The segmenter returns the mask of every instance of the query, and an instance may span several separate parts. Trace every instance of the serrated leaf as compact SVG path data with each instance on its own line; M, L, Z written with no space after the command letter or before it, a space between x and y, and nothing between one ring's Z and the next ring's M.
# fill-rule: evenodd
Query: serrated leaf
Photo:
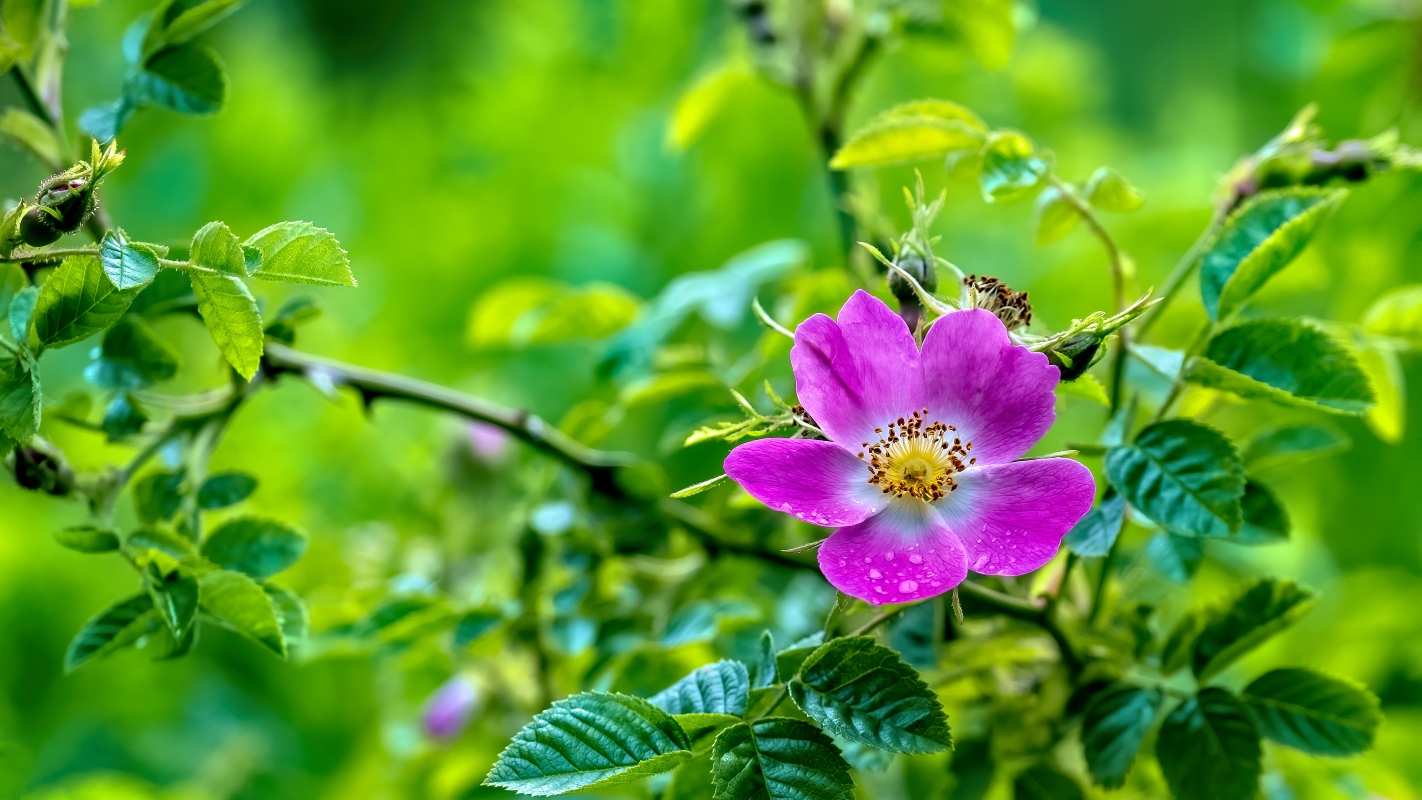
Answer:
M152 281L160 268L158 253L149 245L131 242L120 227L105 234L99 245L99 256L105 273L116 288L122 290L141 288Z
M1241 692L1241 698L1263 736L1277 742L1315 755L1332 756L1352 755L1369 749L1382 718L1378 698L1360 684L1299 668L1275 669L1257 678Z
M1309 459L1324 457L1346 451L1351 447L1352 441L1345 433L1331 426L1312 424L1304 424L1268 430L1255 437L1245 450L1244 459L1251 470L1267 469L1278 465L1298 463Z
M1290 525L1287 514L1281 503L1267 487L1251 479L1247 483L1244 497L1241 502L1243 521L1239 532L1232 537L1232 541L1244 544L1270 544L1285 541L1289 538Z
M752 688L764 688L772 686L780 682L773 636L769 630L762 632L758 645L758 657L750 671Z
M1201 684L1220 672L1246 653L1290 625L1310 609L1314 600L1313 593L1287 580L1265 579L1254 584L1229 605L1215 610L1194 644L1192 665Z
M1118 493L1113 493L1098 502L1068 533L1062 542L1073 552L1082 557L1103 557L1108 553L1118 537L1124 523L1126 506L1125 497Z
M809 716L834 735L895 752L912 753L933 753L951 748L951 737L947 718L935 694L925 685L915 669L905 664L893 650L877 644L871 636L838 637L816 650L802 665L797 676L789 683L792 699Z
M1143 207L1146 198L1141 192L1117 171L1109 167L1101 167L1094 172L1087 183L1084 192L1087 201L1095 208L1114 213L1133 213Z
M1188 699L1167 717L1157 738L1156 755L1167 782L1177 800L1219 800L1223 798L1251 798L1257 795L1261 753L1259 734L1245 709L1235 697L1222 689L1211 687Z
M1169 532L1160 532L1155 534L1146 542L1145 553L1149 562L1164 576L1177 583L1185 583L1193 576L1203 562L1204 554L1204 539L1197 537L1180 535Z
M304 641L309 634L309 614L306 606L299 596L287 589L265 582L262 587L268 596L276 612L282 636L289 653L294 644Z
M849 766L836 749L831 739L808 723L799 720L772 717L728 728L717 737L712 752L712 781L716 800L851 800L854 795Z
M252 517L243 517L228 521L212 533L203 544L202 555L219 566L257 578L267 578L290 567L304 554L308 541L303 534L279 522Z
M586 691L555 703L519 732L501 755L483 783L534 796L546 796L618 786L672 769L693 757L687 736L671 717L647 701L626 695Z
M740 662L725 660L699 668L667 689L653 696L650 701L659 708L676 717L684 726L693 728L716 724L717 720L681 719L688 715L715 715L739 717L745 714L750 686L748 671Z
M1111 448L1106 455L1104 466L1111 483L1134 508L1177 534L1222 537L1238 530L1241 523L1240 500L1244 494L1245 478L1242 464L1230 441L1213 429L1187 420L1169 420L1149 426L1139 433L1132 444Z
M273 602L261 585L247 575L223 568L206 573L199 578L201 609L228 627L266 647L281 658L286 658L288 652Z
M203 226L193 237L189 259L195 265L226 274L242 277L247 277L246 256L243 245L235 234L222 222L214 221Z
M1074 229L1080 221L1080 215L1062 190L1054 186L1047 186L1038 196L1034 203L1034 214L1033 223L1036 244L1040 246L1062 239Z
M350 269L348 256L331 233L308 222L294 221L275 224L253 235L243 244L260 252L261 258L255 270L249 270L252 277L289 282L353 287L357 285Z
M115 324L122 316L138 293L138 288L118 290L106 274L100 259L90 256L69 257L51 274L41 287L34 315L34 332L42 346L51 348L64 346L86 338Z
M1227 319L1275 274L1288 265L1307 245L1328 212L1339 204L1346 195L1345 189L1290 188L1261 192L1232 214L1200 259L1200 279L1203 302L1211 320Z
M1080 786L1073 779L1054 768L1045 764L1037 764L1019 773L1014 780L1013 796L1014 800L1081 800L1084 796Z
M55 539L61 546L83 553L97 553L110 552L119 549L120 541L115 531L94 526L82 525L63 529L55 533Z
M190 275L193 291L198 303L198 310L213 340L228 362L244 378L250 380L259 367L264 345L263 327L257 304L242 280L236 276L193 271Z
M897 115L873 122L858 131L834 154L829 164L831 169L842 170L856 167L881 166L942 158L952 153L978 150L984 142L984 133L962 120L923 115Z
M27 345L29 329L38 300L39 288L32 286L26 286L16 291L10 299L6 313L10 333L16 344Z
M89 619L70 642L65 659L65 672L71 672L93 658L109 654L132 644L153 629L151 623L156 622L151 598L144 593L119 602Z
M38 429L42 414L42 392L30 363L26 358L17 356L7 348L0 346L0 433L12 440L19 442L27 441Z
M1187 368L1188 380L1213 388L1229 391L1242 397L1264 399L1290 406L1356 415L1365 413L1374 404L1374 395L1368 379L1351 353L1326 333L1306 324L1291 320L1256 320L1235 326L1218 334L1211 340L1202 357L1192 359Z
M207 115L215 113L222 108L227 92L227 77L221 61L211 48L188 44L164 49L148 59L143 68L133 76L133 92L145 100L177 112L192 115Z
M1096 694L1085 710L1082 725L1081 738L1088 767L1095 783L1106 788L1117 788L1124 785L1126 775L1154 721L1163 699L1162 692L1117 682Z
M1364 330L1371 334L1393 338L1406 342L1411 348L1422 348L1422 285L1410 285L1396 288L1387 292L1372 304L1364 316L1363 323Z
M1037 185L1049 169L1049 163L1038 154L1031 140L1016 131L1005 130L992 133L982 151L983 163L979 180L984 199L988 203L1014 199Z
M248 474L237 471L211 475L203 484L198 493L198 504L200 509L209 510L225 508L241 502L253 494L258 485L258 479Z

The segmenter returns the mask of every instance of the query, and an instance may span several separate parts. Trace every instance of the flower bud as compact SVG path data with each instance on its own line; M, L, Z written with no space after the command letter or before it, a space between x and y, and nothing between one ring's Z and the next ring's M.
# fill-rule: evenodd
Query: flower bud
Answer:
M938 281L936 268L917 255L911 254L903 254L895 262L899 267L913 277L925 291L932 292L938 288ZM890 270L887 276L887 284L892 294L901 302L917 304L918 298L912 285L898 271Z
M42 491L55 496L63 496L68 494L74 489L74 473L61 459L27 444L16 447L14 455L16 481L21 487L32 490Z
M1067 339L1058 346L1045 352L1051 362L1059 368L1061 382L1070 382L1082 376L1102 355L1101 345L1106 337L1102 334L1085 332Z
M452 739L462 731L473 714L482 703L476 686L464 677L456 675L443 684L431 697L426 707L423 719L424 729L429 736L440 739Z
M58 240L62 234L57 228L55 219L45 207L37 206L27 210L20 220L19 229L20 238L26 244L32 247L44 247Z

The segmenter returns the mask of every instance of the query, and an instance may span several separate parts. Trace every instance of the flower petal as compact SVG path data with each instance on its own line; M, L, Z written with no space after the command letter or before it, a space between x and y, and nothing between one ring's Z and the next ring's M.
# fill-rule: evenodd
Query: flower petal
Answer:
M842 308L837 322L824 315L816 315L799 324L791 356L799 401L831 439L857 452L862 442L877 440L872 430L922 407L922 374L917 347L906 323L882 301L862 291L857 291Z
M980 465L1008 463L1022 456L1045 434L1054 420L1055 389L1060 371L1050 364L1046 356L1012 344L1000 319L984 309L970 309L950 313L937 320L926 334L922 355L925 390L924 399L929 411L929 419L956 426L962 439L973 444L972 455Z
M882 512L858 524L836 530L819 548L818 559L821 570L832 585L845 593L873 604L912 602L941 594L956 587L966 575L967 561L963 546L930 505L917 500L895 500Z
M1095 494L1094 478L1088 467L1069 459L1060 458L1009 463L969 469L957 476L958 487L934 507L965 548L968 570L982 574L1019 576L1042 567L1056 555L1065 534L1090 510Z
M887 502L880 490L867 482L869 474L867 464L835 443L820 440L762 439L739 445L727 456L724 465L726 474L758 500L774 509L788 513L803 521L820 526L835 527L858 523L881 510Z

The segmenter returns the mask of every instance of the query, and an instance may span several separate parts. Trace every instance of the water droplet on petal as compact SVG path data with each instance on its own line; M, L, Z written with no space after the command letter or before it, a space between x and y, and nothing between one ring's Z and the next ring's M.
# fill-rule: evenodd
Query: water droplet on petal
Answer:
M885 561L892 561L894 558L894 554L891 550L885 554Z
M909 561L914 564L920 564L924 561L922 557L916 553L909 554Z
M914 592L918 589L918 585L915 581L909 580L902 581L899 586L899 590L904 593L910 593Z
M879 594L885 594L885 589L881 586L874 586L874 591Z
M879 579L882 577L882 573L876 569L871 569L868 574L871 579Z

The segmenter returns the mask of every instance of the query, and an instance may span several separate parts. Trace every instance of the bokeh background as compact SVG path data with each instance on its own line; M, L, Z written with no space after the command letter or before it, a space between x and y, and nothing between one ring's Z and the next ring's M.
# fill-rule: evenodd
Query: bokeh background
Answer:
M599 377L603 342L535 343L471 334L471 311L484 293L513 277L540 276L572 286L607 283L645 300L683 273L712 269L766 240L803 239L810 251L796 281L842 265L821 159L790 94L763 81L739 84L689 149L668 147L667 126L679 96L744 34L723 0L255 0L206 37L228 64L229 106L212 119L143 111L123 133L129 161L104 184L108 211L139 239L182 245L204 221L222 219L242 236L280 219L309 219L335 232L350 253L359 289L314 291L326 314L302 332L303 350L436 381L581 426L626 393L631 378ZM460 665L448 653L336 647L290 665L212 627L193 658L156 664L131 653L63 675L64 646L87 616L132 590L133 575L113 561L64 551L49 534L84 517L81 508L0 483L0 779L8 796L266 798L500 797L476 784L530 707L495 699L456 742L428 739L417 722L423 700ZM1018 7L1018 42L1006 68L990 72L953 38L911 35L873 62L850 111L851 127L892 103L931 95L963 102L996 126L1019 127L1056 153L1059 172L1074 179L1110 163L1148 194L1145 211L1109 222L1135 260L1141 288L1158 283L1209 220L1217 179L1311 100L1334 140L1399 128L1403 142L1422 144L1422 5L1406 0L1041 0ZM298 523L312 535L311 552L284 580L310 600L318 630L375 587L439 585L467 602L503 602L515 589L519 534L532 521L556 527L557 472L519 451L479 459L464 423L411 408L336 401L289 380L245 407L213 465L260 476L254 510ZM1310 763L1279 797L1422 797L1422 456L1422 389L1406 399L1408 426L1385 441L1359 420L1336 423L1353 442L1348 452L1264 475L1290 506L1295 529L1288 545L1213 553L1193 591L1204 600L1227 593L1243 574L1296 576L1322 593L1317 610L1246 663L1306 665L1364 680L1382 699L1387 718L1375 753L1348 761ZM1317 242L1259 301L1271 311L1354 321L1384 288L1422 280L1422 176L1396 174L1358 188ZM927 167L929 190L947 189L939 252L971 272L995 274L1030 293L1045 330L1110 304L1103 258L1082 231L1047 249L1032 246L1029 203L983 205L975 188ZM586 437L658 459L670 489L716 474L724 445L675 446L693 424L732 407L719 387L695 385L637 401ZM66 106L71 115L117 94L123 70L119 41L145 0L106 0L73 12ZM702 592L748 580L781 631L815 618L822 590L707 569ZM0 196L26 196L43 174L21 151L0 147ZM1072 398L1047 447L1096 434L1103 410ZM82 347L48 360L45 385L52 399L81 386ZM900 223L906 167L857 177ZM214 353L194 321L186 350L194 388L218 374ZM124 458L75 432L47 431L79 459ZM1185 309L1159 327L1163 342L1193 331ZM724 339L743 347L758 334L747 318ZM1422 359L1402 360L1408 383L1422 388ZM1284 421L1281 411L1238 407L1221 416L1257 414ZM264 285L268 308L297 292ZM908 796L938 797L942 787L925 781ZM826 295L853 285L837 270Z

